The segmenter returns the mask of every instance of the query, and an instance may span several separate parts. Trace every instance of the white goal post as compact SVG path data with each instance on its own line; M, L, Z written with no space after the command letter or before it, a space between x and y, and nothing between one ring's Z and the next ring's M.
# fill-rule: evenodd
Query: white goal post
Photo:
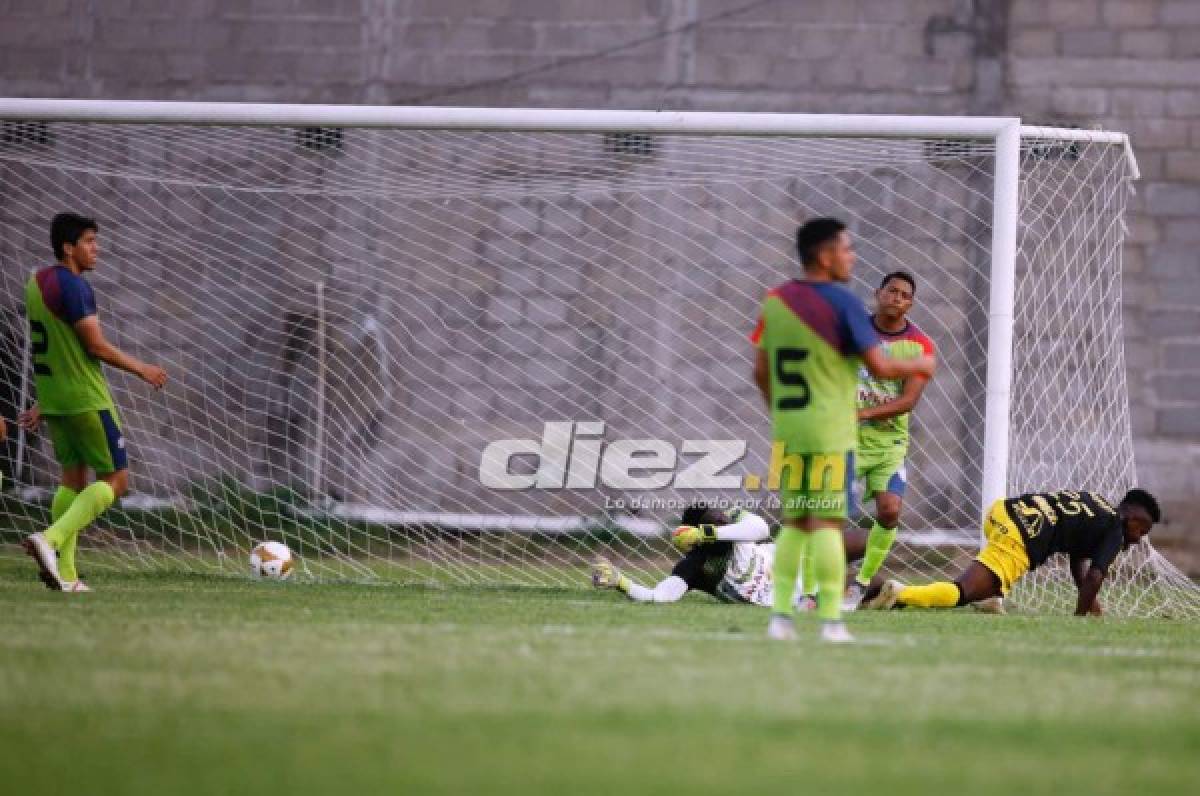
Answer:
M907 541L921 567L946 568L921 550L949 537L968 552L964 531L979 534L952 505L970 502L973 515L1012 489L1068 486L1048 479L1093 474L1011 450L1040 433L1036 409L1070 389L1076 402L1045 422L1082 417L1097 459L1121 449L1129 457L1091 489L1133 485L1132 452L1121 343L1081 330L1070 368L1038 371L1040 394L1013 400L1023 362L1038 361L1079 319L1074 307L1048 307L1044 295L1070 288L1119 299L1124 200L1138 169L1126 134L1025 125L1017 118L353 106L26 99L0 99L0 246L10 318L19 316L20 275L47 258L37 243L55 206L98 215L123 277L105 324L119 328L140 311L157 317L155 331L138 327L123 339L190 375L162 409L123 378L115 384L134 447L134 484L150 509L170 508L143 532L132 510L107 525L111 562L238 569L245 539L267 533L298 534L302 562L312 574L385 575L393 571L465 582L575 583L588 556L603 548L634 566L661 567L665 513L587 511L587 500L505 496L495 511L469 487L432 484L433 496L388 500L387 483L415 461L437 470L430 456L452 423L480 423L499 434L496 405L517 406L544 422L616 419L640 396L646 418L629 431L679 430L721 439L727 406L672 395L620 375L559 401L593 371L615 367L620 349L641 357L657 343L664 358L722 372L738 344L716 320L658 309L650 300L701 302L708 282L742 315L790 262L752 242L767 227L785 239L802 215L828 211L870 228L867 271L876 277L885 264L922 263L917 316L933 338L966 339L946 374L956 388L930 401L959 426L922 437L920 408L913 440L929 470L943 469L944 482L974 481L973 495L959 484L919 517ZM186 276L160 267L140 273L157 221L182 239L199 234L194 262L217 309L189 306L179 330L153 309L191 289ZM457 415L446 403L479 359L428 365L446 350L427 340L438 324L484 340L485 356L520 373L491 378ZM1130 574L1189 596L1128 600L1131 613L1200 613L1187 580L1151 550ZM237 476L202 493L245 490L218 529L183 510L216 459ZM21 499L6 501L4 511L34 525L53 471L45 452L15 473ZM275 241L294 223L296 276L281 299L254 231ZM186 360L200 352L253 375L194 376ZM711 270L694 276L681 266L701 237L719 247ZM385 295L388 258L411 264L409 298ZM630 317L657 325L659 334L605 335L628 301ZM247 397L234 421L205 413L223 405L211 392L227 388ZM672 265L659 272L625 251L643 244ZM238 305L237 286L270 294L262 307ZM1058 598L1049 578L1026 603L1045 608ZM282 489L306 493L264 521ZM473 438L456 456L460 472L486 440ZM712 362L688 360L695 340L707 341ZM18 359L27 337L11 332L2 344ZM168 429L184 435L156 449L153 436ZM1115 390L1102 407L1087 404L1091 391ZM1033 319L1021 326L1022 278ZM938 251L936 224L956 238ZM271 354L245 338L277 339ZM22 366L11 393L29 388ZM585 405L601 416L563 416ZM580 545L541 537L585 536ZM441 302L433 314L415 296ZM919 311L928 282L932 308ZM139 473L138 452L155 467ZM455 307L460 284L472 296ZM220 450L220 437L245 450ZM120 250L123 232L137 250ZM373 483L357 494L354 478Z

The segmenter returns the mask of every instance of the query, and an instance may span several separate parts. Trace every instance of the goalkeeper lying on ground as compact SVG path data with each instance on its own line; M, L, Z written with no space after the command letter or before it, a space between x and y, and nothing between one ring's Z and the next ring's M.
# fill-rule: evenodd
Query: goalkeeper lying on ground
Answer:
M617 589L634 601L664 603L679 601L689 590L702 591L726 602L744 603L770 607L773 599L773 581L772 576L775 548L767 521L739 507L726 511L698 502L684 510L680 526L672 533L672 544L685 555L675 564L670 575L652 588L640 585L624 575L607 559L599 558L592 567L592 584L597 588ZM860 529L849 529L844 537L847 562L861 560L866 546L866 533Z

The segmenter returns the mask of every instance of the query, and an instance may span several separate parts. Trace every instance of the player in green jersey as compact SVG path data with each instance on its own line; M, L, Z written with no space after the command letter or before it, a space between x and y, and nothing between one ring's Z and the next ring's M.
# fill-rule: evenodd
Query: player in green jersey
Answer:
M858 447L855 478L863 483L863 499L873 499L875 506L874 521L869 533L866 552L857 576L850 585L843 607L849 610L857 608L873 578L883 564L895 539L907 483L905 460L909 443L909 418L929 379L919 375L903 379L881 379L873 377L865 368L860 368L858 390ZM910 359L922 356L934 356L934 343L906 316L913 306L916 287L914 276L904 271L895 271L884 277L876 294L876 311L871 320L879 335L884 352L892 359Z
M97 317L94 294L83 274L96 267L99 251L96 221L71 213L59 213L51 222L51 242L58 264L37 271L26 284L25 297L38 404L20 416L21 425L33 431L44 418L63 476L51 503L52 526L25 539L25 549L37 561L43 581L52 589L73 592L90 590L78 577L74 559L78 534L128 489L128 471L125 441L100 363L105 363L136 375L159 390L168 379L164 370L127 355L106 340ZM96 481L88 485L88 470L95 471Z
M848 282L856 256L844 222L825 218L809 221L797 230L797 249L804 268L804 278L792 280L769 291L751 339L757 348L753 377L771 412L773 430L772 471L778 476L788 473L781 487L783 526L776 545L774 607L767 634L773 639L794 639L792 604L797 573L805 556L813 556L822 639L833 642L853 641L840 618L846 567L841 533L847 513L857 435L856 399L857 375L860 361L876 378L901 379L934 373L934 359L926 355L904 361L887 357L861 301L840 283Z

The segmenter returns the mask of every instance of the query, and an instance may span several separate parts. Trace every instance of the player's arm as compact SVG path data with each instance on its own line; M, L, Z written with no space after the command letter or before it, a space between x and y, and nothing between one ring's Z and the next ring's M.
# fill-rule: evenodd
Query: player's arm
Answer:
M672 575L661 581L651 589L643 586L622 575L618 580L616 588L627 595L631 599L638 602L671 603L678 601L685 595L689 588L686 581L676 575Z
M935 358L927 354L916 358L899 360L888 357L884 352L881 345L876 344L862 352L861 356L867 369L874 377L882 379L909 379L916 377L932 378L935 370Z
M682 552L688 552L697 545L723 541L742 543L753 543L767 540L771 532L766 521L757 515L743 510L736 510L734 516L734 522L722 525L704 524L693 526L678 526L672 534L672 544Z
M1107 531L1092 554L1087 568L1076 581L1078 592L1078 598L1075 612L1076 616L1096 615L1100 613L1099 603L1097 598L1108 571L1121 549L1124 540L1119 520L1114 516L1111 520ZM1074 577L1077 561L1073 558L1071 563ZM1083 568L1082 562L1079 562L1079 570Z
M1084 616L1094 613L1097 605L1097 598L1106 576L1106 571L1092 565L1077 583L1078 597L1075 613L1076 616Z
M1072 577L1078 591L1082 593L1089 570L1089 559L1073 556L1070 559L1070 569ZM1102 608L1098 596L1093 598L1093 602L1087 611L1093 615L1102 615ZM1098 595L1099 587L1096 590Z
M882 420L905 414L912 411L917 404L929 379L923 376L911 376L905 380L902 392L896 399L874 406L858 410L858 420L863 421Z
M594 587L602 589L614 589L623 593L632 600L639 602L667 603L679 601L690 588L686 579L695 568L686 555L676 566L671 575L651 588L640 585L622 573L606 558L599 558L593 563L591 571L591 580Z
M768 357L766 350L760 348L756 350L756 355L753 374L754 380L768 408L771 406L770 385L770 373Z
M85 349L94 357L112 366L137 376L156 388L161 388L165 385L167 378L166 372L160 367L143 362L125 353L107 341L102 331L98 318L95 314L90 314L75 322L73 327Z

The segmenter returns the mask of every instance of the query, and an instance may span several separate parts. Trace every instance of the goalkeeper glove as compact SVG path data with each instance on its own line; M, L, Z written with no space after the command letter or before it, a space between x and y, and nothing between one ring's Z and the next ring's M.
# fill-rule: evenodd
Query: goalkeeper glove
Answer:
M593 563L591 569L591 581L594 588L603 589L617 588L622 577L618 569L607 559L599 556Z
M672 544L680 551L686 553L699 544L709 543L717 541L716 526L708 523L696 526L680 526L676 528L671 537Z

